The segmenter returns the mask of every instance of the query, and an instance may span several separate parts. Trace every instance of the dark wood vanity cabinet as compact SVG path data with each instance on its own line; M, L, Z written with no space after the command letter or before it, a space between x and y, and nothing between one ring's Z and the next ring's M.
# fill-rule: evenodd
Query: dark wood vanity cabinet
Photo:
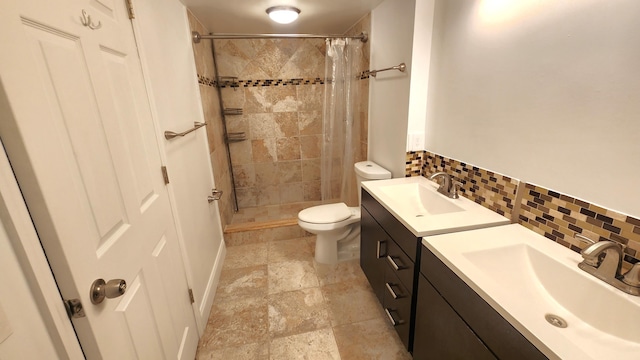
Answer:
M360 264L381 305L383 301L385 285L384 278L385 274L384 259L380 255L384 253L385 244L390 240L388 235L369 213L363 208L361 211L361 235Z
M413 354L415 360L430 359L494 359L541 360L547 358L508 322L427 248L422 246L417 303L415 315L415 325Z
M494 355L433 287L421 273L419 281L415 325L415 339L413 351L413 359L461 359L488 360L497 359Z
M363 190L362 195L361 224L361 243L360 264L368 280L384 309L389 321L393 325L409 352L412 346L413 316L415 305L415 291L417 284L418 258L419 254L418 249L420 241L390 213L369 194Z
M416 360L431 359L496 359L541 360L547 358L461 279L422 244L422 239L415 236L363 188L361 215L361 242L360 265L387 315L406 347Z

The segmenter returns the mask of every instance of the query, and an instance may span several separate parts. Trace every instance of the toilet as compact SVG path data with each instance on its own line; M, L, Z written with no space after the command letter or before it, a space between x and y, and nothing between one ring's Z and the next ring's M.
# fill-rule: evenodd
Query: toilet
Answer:
M344 203L336 203L314 206L303 210L298 213L298 223L301 228L316 235L315 259L318 263L331 264L359 257L360 241L360 207L349 207ZM390 179L392 175L389 171L370 161L365 161L354 164L357 181L359 203L361 199L361 182L371 180Z

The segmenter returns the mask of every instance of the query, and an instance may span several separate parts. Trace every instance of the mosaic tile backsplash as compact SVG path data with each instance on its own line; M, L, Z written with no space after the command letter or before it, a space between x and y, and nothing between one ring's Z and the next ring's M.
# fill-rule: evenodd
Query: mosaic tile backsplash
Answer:
M425 151L411 151L406 153L405 172L405 177L422 176L422 164Z
M405 176L428 176L436 172L444 171L463 184L461 193L465 197L506 217L511 219L516 201L516 194L519 180L449 158L426 151L407 152Z
M518 222L524 226L544 236L577 252L584 248L587 244L575 239L575 234L581 234L595 241L609 240L617 242L623 245L625 254L624 260L627 266L637 263L640 249L640 219L622 214L543 187L532 184L525 184L525 190L521 202L521 207L518 217Z
M425 151L412 151L406 153L405 176L427 176L438 171L445 171L464 184L464 196L507 217L533 231L574 251L579 252L588 245L584 242L576 239L576 233L595 241L610 240L621 244L624 249L624 267L628 268L640 260L640 219L611 210L544 187L528 183L519 184L525 188L518 194L518 180L435 154ZM519 209L514 213L515 204L519 202Z

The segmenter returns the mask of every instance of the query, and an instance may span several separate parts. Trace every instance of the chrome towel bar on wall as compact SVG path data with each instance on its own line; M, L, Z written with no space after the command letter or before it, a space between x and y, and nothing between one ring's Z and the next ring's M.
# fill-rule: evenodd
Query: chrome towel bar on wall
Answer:
M392 70L397 70L401 72L405 72L406 68L406 64L404 63L399 64L399 65L382 69L378 70L370 70L364 71L363 75L368 76L374 77L375 78L378 72L382 72Z
M181 137L194 131L202 127L206 126L206 124L204 123L194 122L194 127L186 131L179 133L178 133L171 131L166 131L165 130L164 135L167 140L170 140L176 137Z

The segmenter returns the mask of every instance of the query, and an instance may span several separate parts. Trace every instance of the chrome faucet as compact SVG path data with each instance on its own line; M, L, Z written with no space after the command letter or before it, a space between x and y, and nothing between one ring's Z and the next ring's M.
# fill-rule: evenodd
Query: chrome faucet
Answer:
M618 244L611 241L599 241L594 244L589 246L582 251L581 254L584 260L579 266L581 269L585 270L584 267L588 266L597 270L591 274L605 281L616 278L621 274L622 256L622 249Z
M594 243L585 248L581 253L584 260L578 264L579 268L601 280L625 292L633 295L640 296L640 263L633 266L632 269L623 275L622 272L623 250L621 245L612 241L605 240Z
M437 172L429 176L429 180L433 180L439 183L439 187L437 191L446 196L455 199L459 198L459 193L458 195L459 190L462 185L463 184L457 181L453 181L450 175L444 172ZM441 177L442 182L437 181Z

